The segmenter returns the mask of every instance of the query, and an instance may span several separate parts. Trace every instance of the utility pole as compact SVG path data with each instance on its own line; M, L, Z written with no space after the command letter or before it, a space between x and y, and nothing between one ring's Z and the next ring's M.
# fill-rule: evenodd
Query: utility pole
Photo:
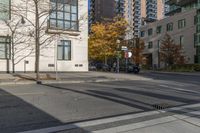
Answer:
M119 62L120 50L120 40L117 40L117 73L119 73L120 69L119 71L120 68L120 64L119 66L120 60Z

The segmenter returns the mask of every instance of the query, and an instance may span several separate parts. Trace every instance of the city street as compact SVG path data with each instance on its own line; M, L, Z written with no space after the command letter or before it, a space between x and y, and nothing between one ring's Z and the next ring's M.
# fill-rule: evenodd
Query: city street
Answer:
M41 132L78 133L82 132L113 133L117 132L138 133L190 133L200 133L200 74L179 74L146 72L141 74L132 76L149 78L149 80L125 80L98 82L94 82L59 84L46 84L38 85L34 84L26 85L6 85L0 86L0 132L3 133L28 131L31 132ZM131 76L129 73L127 76Z

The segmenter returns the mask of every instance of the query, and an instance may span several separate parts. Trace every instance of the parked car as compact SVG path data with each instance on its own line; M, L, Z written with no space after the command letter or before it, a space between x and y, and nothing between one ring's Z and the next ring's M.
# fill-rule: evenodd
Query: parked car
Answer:
M127 71L128 73L134 73L136 74L140 72L140 67L132 63L129 63L127 64L127 68L126 68L126 65L125 64L120 64L120 71L123 71L126 72ZM126 70L127 69L127 70Z
M97 69L97 70L104 71L111 71L111 67L109 65L102 63L96 63L96 65L95 65Z
M97 69L95 65L96 64L91 64L93 63L89 64L89 71L97 71Z
M132 72L136 74L138 74L140 71L140 67L138 65L132 64L128 64L127 68L127 72L132 73Z

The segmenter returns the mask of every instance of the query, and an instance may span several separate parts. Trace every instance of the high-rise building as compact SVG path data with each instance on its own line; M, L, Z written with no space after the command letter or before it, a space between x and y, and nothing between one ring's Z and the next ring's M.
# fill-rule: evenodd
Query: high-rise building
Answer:
M133 37L138 37L140 32L139 30L141 26L142 24L143 26L144 19L147 22L151 22L162 19L165 15L165 9L167 9L167 7L165 7L165 1L163 0L131 0L132 2L132 10L131 14L133 15L133 25L132 23L133 31Z
M90 0L90 3L89 7L90 5L89 12L89 24L91 24L97 22L109 21L114 20L112 19L118 15L124 15L125 10L124 7L125 0Z
M96 22L107 21L112 20L115 16L120 15L124 17L127 20L128 24L126 38L127 40L136 37L138 37L140 32L139 30L144 20L152 22L153 21L162 19L164 17L165 11L164 0L90 0L90 14L89 25Z

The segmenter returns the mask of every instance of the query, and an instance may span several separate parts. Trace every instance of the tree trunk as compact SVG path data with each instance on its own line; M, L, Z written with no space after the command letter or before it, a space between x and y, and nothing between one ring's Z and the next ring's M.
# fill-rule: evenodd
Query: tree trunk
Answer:
M15 61L14 63L15 59L14 61L15 56L14 53L15 55L14 51L15 53L14 48L14 33L12 33L11 39L11 43L12 47L11 45L12 53L12 73L15 73Z
M39 70L40 58L39 60L40 56L40 31L39 22L39 18L38 3L39 5L38 1L35 1L35 11L36 9L35 16L35 35L36 33L35 37L36 53L35 57L36 55L35 59L36 58L35 66L36 72L36 80L39 81L40 79L40 75Z

